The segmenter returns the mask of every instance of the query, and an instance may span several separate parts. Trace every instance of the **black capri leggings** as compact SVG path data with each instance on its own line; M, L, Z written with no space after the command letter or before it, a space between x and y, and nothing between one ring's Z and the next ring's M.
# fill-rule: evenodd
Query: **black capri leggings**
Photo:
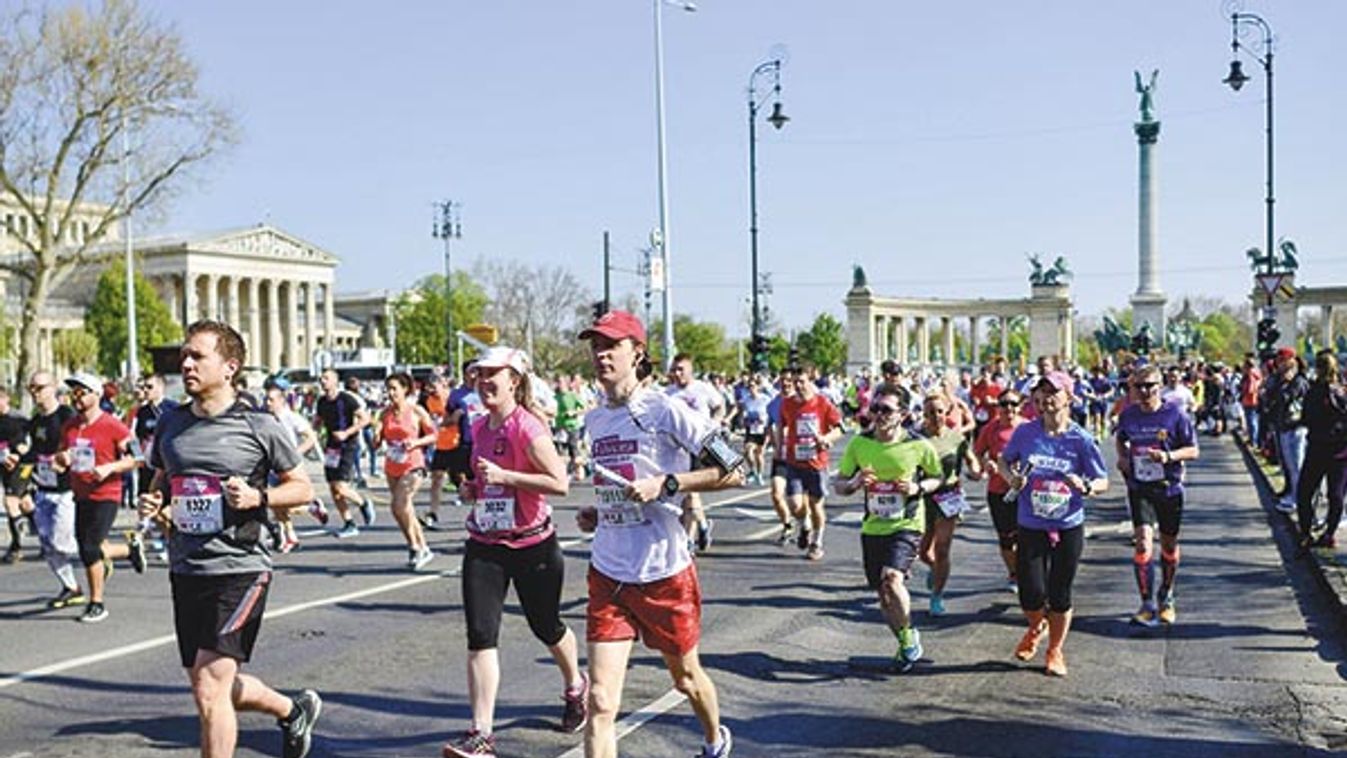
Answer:
M102 543L107 539L115 520L119 504L115 501L94 501L76 500L76 537L81 561L86 567L103 560Z
M467 626L468 648L472 651L496 648L507 590L513 580L516 594L533 634L548 647L556 645L566 633L566 627L560 617L560 596L564 575L564 559L555 533L546 540L529 548L517 549L467 540L461 582Z
M1006 499L1006 493L994 493L988 492L987 497L990 511L998 539L999 546L1003 549L1013 549L1016 545L1016 537L1018 529L1017 516L1017 499Z
M1017 571L1020 605L1026 611L1044 610L1045 600L1049 611L1064 612L1071 610L1072 604L1071 590L1083 549L1084 525L1055 532L1057 539L1053 540L1050 532L1020 527L1018 531Z

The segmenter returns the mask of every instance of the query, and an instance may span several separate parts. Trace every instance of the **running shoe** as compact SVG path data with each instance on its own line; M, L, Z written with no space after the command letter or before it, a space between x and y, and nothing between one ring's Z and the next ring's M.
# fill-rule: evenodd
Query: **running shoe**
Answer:
M279 524L268 522L264 524L270 539L270 549L274 552L280 550L285 538Z
M943 593L934 593L930 596L929 613L931 616L936 617L945 615L946 611L945 605L943 599Z
M713 520L707 519L704 524L698 524L697 528L696 543L697 552L703 552L709 549L712 543L712 538Z
M733 743L732 735L728 727L723 724L719 726L718 734L719 738L719 748L709 745L704 745L702 751L694 758L727 758L731 755Z
M474 729L465 733L457 740L444 746L442 750L442 758L472 758L480 756L495 756L494 735L483 735Z
M418 519L423 528L433 531L440 530L438 514L432 511L428 511Z
M312 744L312 732L322 710L322 701L319 694L309 688L293 699L293 712L297 711L293 718L277 720L282 733L284 758L306 758Z
M1336 539L1334 535L1328 534L1322 534L1314 543L1314 547L1328 549L1336 549Z
M280 554L289 554L299 547L299 540L287 537L282 543L279 550Z
M811 539L810 530L801 523L796 538L796 545L798 549L805 550L811 545Z
M422 548L418 551L412 551L411 568L414 570L418 570L424 567L434 559L435 555L431 549L427 546Z
M78 619L81 623L96 623L104 621L109 615L103 603L99 602L90 602L85 611Z
M334 536L339 539L345 539L355 537L360 534L360 530L353 521L346 521L342 528L334 532Z
M1017 578L1013 576L1006 578L1005 587L1006 591L1012 594L1018 594L1018 585Z
M778 545L787 545L791 540L793 532L793 528L792 525L787 523L782 525L780 533L776 541Z
M21 547L18 542L13 542L0 559L0 563L7 564L13 564L19 562L22 558L22 552Z
M1160 622L1166 625L1172 625L1176 620L1177 616L1175 602L1171 598L1161 605L1158 616Z
M567 689L563 694L564 708L560 729L564 732L573 734L582 730L588 722L588 706L587 701L590 689L590 682L587 674L581 671L582 683L578 690Z
M359 508L363 520L366 526L371 526L375 523L376 517L376 513L373 501L366 496L362 501Z
M894 662L899 666L900 672L904 673L911 670L924 654L919 631L911 626L899 631L899 650Z
M319 499L315 498L308 506L308 511L310 515L322 525L327 525L330 517L328 510L323 502Z
M811 561L821 561L825 554L823 547L819 544L815 543L810 545L806 554L806 558Z
M1148 602L1143 604L1139 610L1131 617L1131 624L1148 628L1155 628L1158 624L1158 613L1154 604Z
M48 601L46 605L49 610L61 609L66 607L85 604L87 601L86 597L79 588L63 588L59 594Z
M1283 500L1276 503L1275 508L1279 513L1290 515L1296 513L1296 504L1292 501L1287 501Z
M1065 677L1069 674L1065 661L1064 654L1061 648L1049 648L1046 655L1045 668L1045 674L1049 676L1060 677Z
M135 572L139 574L144 574L146 569L147 563L145 546L143 538L139 533L132 531L127 531L125 535L128 543L128 558Z

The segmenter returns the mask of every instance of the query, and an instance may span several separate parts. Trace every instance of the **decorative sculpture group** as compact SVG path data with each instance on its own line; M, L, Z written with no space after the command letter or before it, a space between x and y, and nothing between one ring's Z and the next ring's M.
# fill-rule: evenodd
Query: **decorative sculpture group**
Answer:
M1066 263L1065 258L1061 256L1057 257L1050 268L1044 269L1041 258L1038 254L1031 254L1027 256L1031 266L1031 272L1029 278L1031 285L1058 285L1071 278L1072 274Z
M1298 252L1294 242L1283 238L1278 245L1278 253L1265 254L1260 248L1254 247L1248 249L1246 253L1251 269L1255 273L1262 273L1270 269L1280 273L1292 273L1298 269Z

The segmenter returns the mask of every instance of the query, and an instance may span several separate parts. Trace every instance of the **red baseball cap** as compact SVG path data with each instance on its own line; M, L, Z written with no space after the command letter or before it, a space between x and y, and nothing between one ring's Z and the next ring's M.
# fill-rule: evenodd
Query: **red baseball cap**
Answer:
M1296 358L1296 353L1294 349L1290 347L1283 347L1277 350L1276 355L1276 360L1287 360Z
M592 326L582 331L579 335L579 339L588 339L597 334L616 340L630 338L637 344L646 344L646 335L645 328L637 317L627 311L619 310L611 310L604 314L594 322Z

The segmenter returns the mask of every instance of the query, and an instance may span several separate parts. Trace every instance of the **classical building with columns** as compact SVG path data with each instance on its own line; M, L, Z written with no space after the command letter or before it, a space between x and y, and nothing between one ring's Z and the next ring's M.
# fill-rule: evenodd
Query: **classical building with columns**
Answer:
M271 369L312 366L317 350L340 355L376 345L380 336L373 333L387 326L387 318L374 326L351 319L335 293L335 274L339 259L330 252L272 226L263 224L216 233L154 237L135 241L136 270L152 284L180 325L208 316L229 322L246 338L250 365ZM62 330L80 328L103 266L96 261L119 259L125 249L120 233L112 231L87 252L93 262L58 285L40 316L38 367L60 370L51 351L52 338ZM20 263L27 259L18 236L33 234L32 223L11 204L0 206L0 256ZM6 327L17 332L25 282L17 276L0 274L4 295ZM361 295L356 310L357 318L370 310L369 295ZM87 225L74 224L70 235L88 234Z
M889 297L876 295L858 272L855 284L846 294L848 349L847 368L849 372L875 367L884 360L893 359L902 364L935 365L950 368L975 363L981 348L981 323L984 318L998 318L1003 324L1016 317L1028 317L1031 356L1052 355L1067 363L1074 360L1073 312L1069 284L1031 284L1031 297L1023 299L945 299ZM955 327L962 321L967 321L969 359L961 362L955 351ZM1008 329L1001 329L999 355L1008 356ZM938 343L932 344L932 331L938 335Z

